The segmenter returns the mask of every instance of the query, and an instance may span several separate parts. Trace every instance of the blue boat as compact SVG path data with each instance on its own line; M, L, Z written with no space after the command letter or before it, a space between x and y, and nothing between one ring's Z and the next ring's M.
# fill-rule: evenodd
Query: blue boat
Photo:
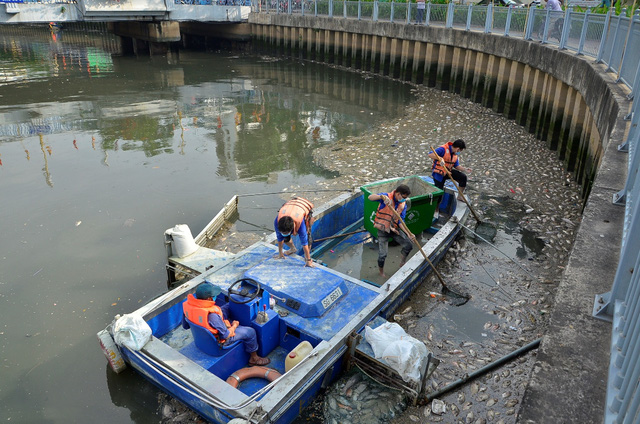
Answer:
M167 236L168 270L171 279L177 269L197 275L132 313L146 322L153 335L139 351L113 343L115 321L97 335L111 365L121 370L125 363L164 391L173 396L211 422L224 423L237 418L253 423L291 423L319 392L340 375L349 356L354 353L353 336L363 332L366 325L377 326L398 308L431 271L431 264L437 264L458 235L469 211L466 205L457 201L453 187L446 186L439 206L440 224L436 225L433 212L438 199L433 196L437 191L429 177L411 177L380 181L341 195L314 211L312 256L316 262L315 267L304 267L303 257L294 255L278 260L275 233L235 254L203 247L204 242L224 221L237 205L237 196L195 239L199 246L195 252L181 258L176 256L171 237ZM377 274L377 246L371 234L362 230L372 218L365 215L367 191L390 192L400 183L411 185L413 205L406 214L421 228L417 237L429 262L415 249L407 262L385 281L376 281L368 275L372 269ZM232 318L256 330L259 346L258 355L269 358L271 374L234 383L232 374L248 368L248 355L241 344L220 347L206 330L202 332L195 324L188 331L182 328L183 302L204 281L223 288L215 302L220 305L228 302ZM308 342L313 349L303 360L285 373L286 356L303 342ZM422 195L423 206L417 205L414 194L425 187L431 192Z

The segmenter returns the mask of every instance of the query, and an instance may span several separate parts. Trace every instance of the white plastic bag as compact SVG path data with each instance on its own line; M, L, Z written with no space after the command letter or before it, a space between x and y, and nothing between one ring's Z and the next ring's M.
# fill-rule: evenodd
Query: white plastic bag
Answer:
M184 224L179 224L171 228L166 230L165 234L170 235L173 241L172 246L173 254L180 258L185 257L195 252L199 247L194 240L192 234L188 225Z
M368 326L365 329L365 338L372 348L376 359L382 359L402 377L405 382L409 382L420 383L421 375L426 365L426 361L428 353L425 344L410 336L396 323L390 323L388 322L374 329Z
M151 339L152 331L148 324L140 316L131 314L125 314L116 321L113 329L115 342L120 346L125 346L132 350L138 351Z

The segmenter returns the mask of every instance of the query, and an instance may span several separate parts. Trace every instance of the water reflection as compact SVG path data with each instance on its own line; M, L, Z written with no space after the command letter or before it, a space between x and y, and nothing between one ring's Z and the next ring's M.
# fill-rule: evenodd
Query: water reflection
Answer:
M0 143L22 142L28 151L44 135L51 156L51 145L45 137L56 134L85 133L65 146L56 146L55 150L86 147L91 136L91 148L105 152L99 157L103 164L108 164L108 151L142 151L147 157L177 153L185 155L193 150L214 149L218 157L217 175L231 179L265 180L269 174L283 170L329 176L327 172L313 165L310 152L318 145L360 133L385 115L395 113L395 105L406 101L410 97L407 89L390 89L398 83L365 79L351 74L348 79L338 71L309 64L300 71L289 62L235 57L230 61L215 61L203 69L199 63L209 57L203 54L182 52L172 66L156 58L141 64L139 60L96 53L96 48L74 49L58 40L55 54L50 55L50 45L23 39L18 43L4 35L0 40L3 49L13 54L4 60L1 72L5 76L19 68L24 70L21 78L5 78L4 82L16 89L7 92L0 107ZM47 184L55 170L55 158L51 157L47 172ZM20 159L4 157L4 164ZM72 65L79 54L78 66ZM93 78L100 78L96 85Z
M68 24L68 28L62 29L57 26L33 25L26 26L8 25L0 27L0 85L64 76L74 73L97 74L113 71L112 54L120 54L121 50L118 36L108 34L105 24L88 27L83 24Z

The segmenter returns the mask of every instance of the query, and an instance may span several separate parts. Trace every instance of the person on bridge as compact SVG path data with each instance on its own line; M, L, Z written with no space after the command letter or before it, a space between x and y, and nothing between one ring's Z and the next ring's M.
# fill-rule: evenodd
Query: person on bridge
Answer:
M424 23L424 13L426 8L426 4L425 0L417 0L417 9L416 24L419 24Z
M243 342L245 350L250 356L249 361L249 365L266 365L270 363L270 359L261 357L257 355L258 345L256 333L252 327L240 326L238 321L229 322L228 317L228 303L220 307L216 305L215 299L221 292L220 287L209 283L202 283L196 287L195 297L191 294L188 295L187 299L183 304L183 311L184 313L182 325L185 330L189 328L189 323L193 323L206 328L213 333L220 345L229 344L239 340Z
M312 222L312 213L314 205L309 201L300 197L295 197L285 203L280 209L274 222L274 226L278 243L278 247L279 251L278 258L284 258L283 245L285 242L289 248L285 255L290 255L296 253L296 250L292 240L292 235L298 235L301 244L303 249L305 260L305 266L314 267L310 252L310 233Z
M562 6L561 8L562 1L560 0L548 0L546 5L545 8L545 9L549 9L552 11L562 11Z
M440 189L444 189L444 185L449 176L445 169L449 170L450 174L458 184L461 193L464 193L467 183L467 174L473 171L469 168L462 167L459 162L458 156L466 147L465 143L462 139L458 139L453 142L449 142L435 149L435 152L431 152L427 155L433 160L432 171L432 176L434 181L434 185ZM460 195L457 199L462 200Z
M379 275L385 278L384 267L385 262L388 252L388 244L390 239L396 240L402 247L402 256L400 267L404 265L410 252L414 248L411 241L416 237L411 233L406 235L399 227L399 221L390 209L393 208L403 221L406 214L406 200L411 193L410 189L407 185L401 184L390 193L369 194L368 199L372 201L377 201L380 203L374 220L374 226L378 231L378 243L379 247L378 260Z
M549 8L551 10L550 17L550 27L552 28L549 35L550 38L555 38L560 41L562 34L562 29L564 25L564 19L562 16L562 0L549 0L545 8Z

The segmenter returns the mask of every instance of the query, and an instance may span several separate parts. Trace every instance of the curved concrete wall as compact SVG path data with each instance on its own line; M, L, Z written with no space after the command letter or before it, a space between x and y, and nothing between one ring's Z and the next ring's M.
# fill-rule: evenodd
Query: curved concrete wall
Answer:
M624 123L621 118L628 107L623 91L601 67L573 54L536 43L497 35L442 28L390 23L289 15L251 14L249 20L255 46L295 56L361 69L423 84L458 93L515 120L558 152L559 157L583 187L583 198L587 197L604 151L612 137L622 142Z

